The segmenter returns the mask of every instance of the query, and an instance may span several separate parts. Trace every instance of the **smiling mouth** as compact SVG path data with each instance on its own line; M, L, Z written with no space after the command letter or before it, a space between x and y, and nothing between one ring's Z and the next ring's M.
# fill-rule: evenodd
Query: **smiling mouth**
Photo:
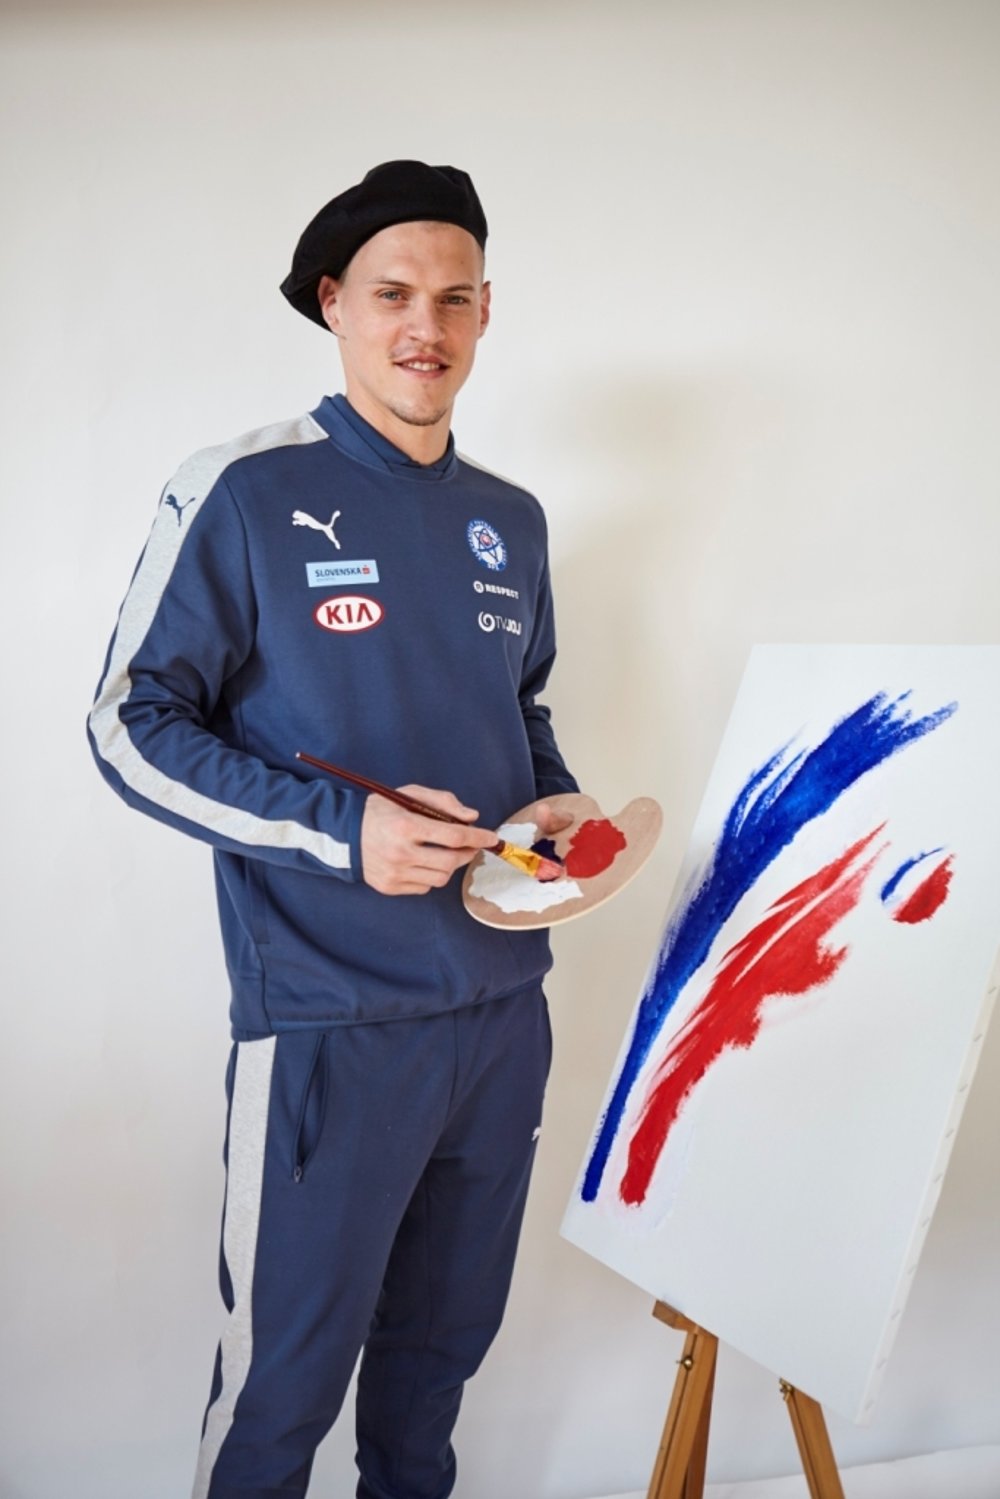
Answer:
M396 362L397 367L414 373L425 375L437 375L446 371L449 366L441 361L424 359L411 359Z

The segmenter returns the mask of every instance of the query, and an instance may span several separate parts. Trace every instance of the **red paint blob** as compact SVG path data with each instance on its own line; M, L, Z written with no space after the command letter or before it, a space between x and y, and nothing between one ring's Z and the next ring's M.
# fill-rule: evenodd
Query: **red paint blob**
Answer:
M845 960L849 949L832 950L821 941L858 902L866 878L879 854L852 870L851 866L881 829L877 828L846 850L841 856L779 898L758 925L727 952L707 993L677 1035L653 1077L643 1103L639 1122L629 1143L627 1166L619 1190L623 1203L642 1204L669 1133L687 1097L726 1048L749 1048L759 1035L763 1003L774 995L797 996L829 981Z
M951 866L954 855L949 855L912 893L893 914L893 920L912 925L932 917L947 897L953 872Z
M602 872L610 866L619 852L627 847L627 838L609 819L593 819L583 822L572 838L565 860L565 872L573 878L590 878Z

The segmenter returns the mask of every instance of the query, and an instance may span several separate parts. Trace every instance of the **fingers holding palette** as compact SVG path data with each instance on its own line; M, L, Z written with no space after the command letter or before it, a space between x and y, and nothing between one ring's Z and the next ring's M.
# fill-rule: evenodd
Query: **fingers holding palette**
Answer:
M651 798L636 798L614 817L607 817L593 798L579 793L566 793L543 799L553 811L573 817L570 824L556 833L541 833L535 810L541 803L535 802L515 813L498 831L500 837L522 847L530 848L561 867L560 877L544 881L530 878L490 852L477 855L466 870L462 888L464 906L475 919L489 926L513 929L536 929L581 916L612 898L636 875L651 854L662 828L662 810Z

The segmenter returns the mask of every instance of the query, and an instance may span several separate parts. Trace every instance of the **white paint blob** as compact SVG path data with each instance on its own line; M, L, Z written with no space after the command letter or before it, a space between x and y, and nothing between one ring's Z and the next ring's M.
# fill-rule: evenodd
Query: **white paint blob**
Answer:
M566 878L543 883L517 870L496 855L486 853L480 866L474 870L469 889L471 895L490 902L505 913L527 912L539 913L584 895L581 887L573 880ZM498 828L498 836L519 847L530 848L539 835L535 823L510 823Z

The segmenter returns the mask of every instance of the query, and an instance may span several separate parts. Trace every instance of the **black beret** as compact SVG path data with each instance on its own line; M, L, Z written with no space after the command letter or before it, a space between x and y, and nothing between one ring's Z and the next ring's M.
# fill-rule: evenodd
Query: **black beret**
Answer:
M321 326L326 327L318 301L318 285L322 276L339 277L357 250L378 231L398 223L420 220L450 222L467 230L484 249L488 223L470 177L465 172L450 166L430 166L418 161L400 160L384 163L368 171L361 183L348 189L327 203L308 224L296 246L290 272L279 288L295 309Z

